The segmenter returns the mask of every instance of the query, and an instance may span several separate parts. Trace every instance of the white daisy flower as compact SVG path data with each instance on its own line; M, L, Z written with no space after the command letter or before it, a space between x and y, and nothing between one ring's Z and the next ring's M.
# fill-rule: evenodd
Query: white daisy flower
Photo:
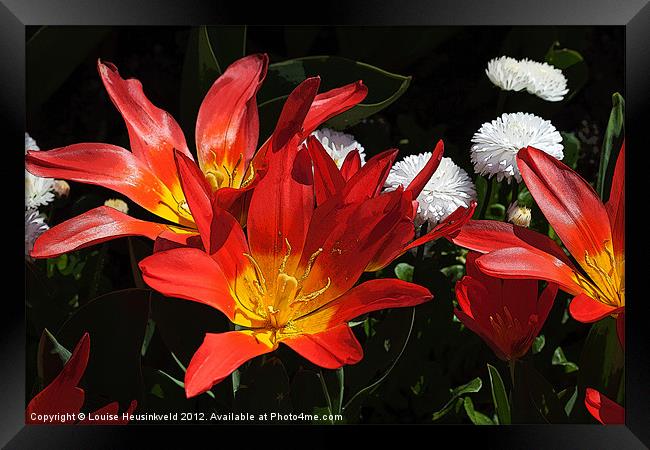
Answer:
M549 154L559 160L563 158L563 148L561 135L550 122L532 114L519 112L517 113L505 113L500 117L490 122L484 123L472 138L471 159L476 173L481 175L496 176L498 181L505 179L509 182L513 177L521 183L521 175L517 167L516 156L519 150L528 146L532 146Z
M427 221L432 225L436 225L450 215L459 207L469 207L471 201L476 199L476 193L475 188L467 172L454 163L450 158L443 157L439 166L425 186L417 199L419 204L415 223L417 227ZM393 165L385 183L385 190L390 191L395 190L401 185L406 188L423 168L432 156L432 152L427 152L417 155L411 155Z
M508 91L520 91L528 86L528 78L527 73L523 70L519 61L513 58L505 56L492 59L488 63L486 73L491 82L502 89Z
M327 128L322 128L313 132L312 136L316 137L336 164L339 169L340 169L347 155L354 150L358 150L361 162L361 166L365 164L365 157L364 148L355 140L354 136Z
M25 211L25 256L31 259L29 255L34 245L35 240L45 231L50 228L44 221L46 217L42 215L35 209L30 209Z
M38 177L25 170L25 209L35 209L40 206L44 206L53 201L55 197L54 190L55 179ZM36 144L35 140L25 133L25 153L26 155L28 150L41 150Z
M519 62L527 74L528 80L526 88L528 92L548 101L554 102L561 101L568 92L567 81L561 70L547 63L542 63L526 59Z

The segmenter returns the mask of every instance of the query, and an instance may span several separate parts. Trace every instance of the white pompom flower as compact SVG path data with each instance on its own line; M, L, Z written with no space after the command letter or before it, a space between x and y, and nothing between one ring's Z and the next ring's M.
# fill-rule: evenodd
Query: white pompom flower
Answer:
M547 101L555 102L563 100L564 96L568 93L567 80L561 70L547 63L542 63L526 59L520 62L527 75L528 81L526 88L528 92L541 98Z
M41 206L45 206L54 200L55 196L54 189L55 180L50 178L44 178L36 176L25 170L25 209L35 209ZM40 150L35 140L25 133L25 153L26 155L28 150Z
M443 157L437 169L425 186L417 199L419 205L415 225L419 226L428 221L430 225L434 226L445 219L460 207L469 207L471 202L476 199L476 192L475 187L467 172L457 165L449 157ZM393 165L385 183L385 191L391 191L397 189L401 184L405 189L424 167L432 155L431 151L416 155L410 155Z
M329 155L334 161L339 169L340 169L345 159L349 153L355 150L358 150L361 162L361 166L365 164L365 158L364 147L360 145L352 135L327 128L322 128L311 133L321 144Z
M531 146L543 151L559 160L563 158L562 136L550 122L532 114L519 112L517 113L505 113L500 117L490 122L484 123L472 138L471 159L476 173L480 175L486 175L491 179L494 175L499 182L505 178L509 184L511 179L515 178L517 182L521 182L521 175L517 166L516 156L520 149Z
M25 256L31 259L30 254L33 248L35 240L45 231L50 228L45 222L45 216L41 214L35 209L30 209L25 211Z
M519 61L513 58L505 56L491 59L488 63L486 73L492 83L503 90L510 91L520 91L528 86L528 78L527 73L523 70Z

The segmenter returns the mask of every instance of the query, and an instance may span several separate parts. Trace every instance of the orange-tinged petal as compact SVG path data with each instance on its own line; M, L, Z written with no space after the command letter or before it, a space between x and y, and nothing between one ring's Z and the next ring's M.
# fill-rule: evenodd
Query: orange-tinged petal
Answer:
M257 356L268 353L277 348L277 344L270 344L271 331L260 332L252 331L232 331L218 334L207 333L203 342L190 361L185 376L185 386L186 396L190 398L205 392L228 376L243 363Z
M517 156L518 166L526 185L551 225L569 251L588 272L585 261L585 253L593 258L602 253L607 242L612 243L612 236L608 217L605 207L594 190L583 178L570 168L545 152L529 147L519 151Z
M591 388L586 388L585 401L585 406L593 417L603 424L625 424L625 409L607 397L596 390Z
M144 94L141 83L135 79L123 80L114 64L98 62L98 70L109 96L125 120L130 139L131 150L137 158L141 161L178 197L182 194L174 161L174 149L181 152L191 159L192 155L189 151L181 128L170 114L152 104Z
M46 231L36 240L31 256L35 258L43 258L52 257L120 237L133 236L144 236L155 241L157 236L166 231L170 231L170 226L136 219L107 206L101 206L65 221Z
M574 295L581 293L582 289L575 279L574 271L564 263L550 254L524 248L506 248L483 255L476 260L479 269L489 275L500 278L509 279L524 279L528 278L558 283L564 291Z
M363 356L363 350L351 329L347 324L341 324L330 329L314 334L305 334L283 339L280 341L302 356L318 366L329 369L336 369L345 365L354 364L360 361Z
M73 351L71 356L55 379L29 402L25 413L26 423L39 423L31 419L31 414L64 414L68 413L72 414L77 413L81 410L84 402L84 392L82 388L77 387L85 371L89 359L90 343L89 333L85 333Z
M614 306L610 306L600 302L583 293L573 298L569 306L569 311L571 315L575 320L586 323L590 323L600 320L609 315L618 313L625 310L623 308L618 308Z
M366 86L360 81L353 83L325 92L316 96L305 119L302 134L303 139L310 134L323 123L329 119L353 107L362 101L366 97L368 90Z
M240 59L231 64L214 83L206 95L199 109L196 126L196 137L199 163L202 170L208 177L212 176L224 186L239 186L257 147L259 128L256 94L266 74L269 58L263 54L255 54Z
M610 221L614 242L613 243L615 253L619 259L624 259L625 233L625 145L624 142L618 155L609 197L606 208Z
M69 180L101 186L114 190L126 196L144 208L161 217L182 225L191 225L191 215L179 209L179 204L165 184L140 160L132 153L120 147L101 143L82 143L47 151L29 151L26 157L26 169L36 176Z

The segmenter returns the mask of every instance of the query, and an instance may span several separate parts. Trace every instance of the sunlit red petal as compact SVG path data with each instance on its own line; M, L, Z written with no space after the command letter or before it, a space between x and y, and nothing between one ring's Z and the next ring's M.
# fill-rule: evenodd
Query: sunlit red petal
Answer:
M89 359L90 343L89 333L85 333L73 351L71 356L55 379L30 401L26 409L26 423L38 423L31 419L31 414L54 414L59 413L64 414L69 413L71 414L80 412L84 402L84 392L82 388L77 387L85 371Z
M320 205L341 191L345 185L345 180L342 175L333 159L331 158L317 138L310 136L307 139L307 147L314 166L314 186L317 205Z
M348 180L342 192L345 204L372 198L378 195L382 190L391 168L397 156L398 150L394 149L389 149L373 157L363 166Z
M575 280L573 270L561 261L550 254L524 248L505 248L484 255L477 259L477 264L480 270L492 276L508 279L524 279L528 278L558 283L566 292L576 295L582 292L582 289Z
M206 95L199 109L196 126L196 135L199 163L203 172L214 176L218 173L225 177L224 166L231 175L236 171L233 184L238 186L256 149L259 131L259 123L256 99L256 94L266 74L269 58L261 53L242 58L231 64L214 83Z
M346 156L341 166L340 171L341 175L346 181L350 179L353 175L359 171L361 167L361 160L360 155L358 150L351 150Z
M325 92L316 96L310 108L305 120L302 134L303 138L310 134L323 123L329 119L351 108L359 103L366 97L368 88L360 81L353 83Z
M625 144L623 144L618 155L613 177L609 199L606 204L606 208L610 221L614 242L613 241L614 250L617 255L623 255L625 243L625 148Z
M569 312L574 319L581 322L590 323L600 320L609 315L623 311L623 308L616 307L607 305L596 300L583 293L573 298L569 306Z
M443 156L444 150L444 144L442 140L439 140L434 150L430 159L405 190L413 192L413 199L417 198L434 173L437 169Z
M592 258L602 253L605 243L612 240L608 216L603 204L594 190L583 178L570 168L545 152L530 147L519 151L517 158L519 169L528 188L551 225L569 251L582 265L587 252Z
M593 417L603 424L625 424L625 409L607 397L596 390L591 388L587 388L585 396L585 406Z
M148 168L177 196L180 192L180 187L173 155L174 149L185 154L189 158L193 158L187 147L182 130L170 114L152 104L144 94L141 83L135 79L123 80L114 64L98 62L98 69L105 87L111 99L125 120L130 139L131 150L138 159L145 163Z
M207 391L214 385L220 382L228 376L243 363L255 357L273 351L277 346L267 344L271 332L266 332L267 337L262 333L258 333L251 331L233 331L219 334L207 333L203 342L192 358L185 375L185 391L188 398L193 397Z
M191 224L178 212L178 204L165 184L141 161L132 153L120 147L101 143L82 143L47 151L29 151L26 157L26 167L28 171L38 176L76 181L105 187L121 193L151 212L171 221L184 225Z
M426 234L410 243L404 250L404 252L411 249L437 239L444 237L448 237L452 236L460 230L471 218L475 210L477 203L473 200L468 208L459 207L449 216L438 224L430 231Z
M67 220L46 231L36 240L31 256L35 258L43 258L55 256L120 237L131 236L145 236L154 241L159 234L171 230L169 226L152 222L148 222L136 219L107 206L101 206Z
M363 350L351 329L347 324L340 324L340 325L319 333L313 334L305 334L294 337L286 338L281 341L302 356L318 366L329 369L334 369L342 367L344 365L354 364L360 361L363 356Z

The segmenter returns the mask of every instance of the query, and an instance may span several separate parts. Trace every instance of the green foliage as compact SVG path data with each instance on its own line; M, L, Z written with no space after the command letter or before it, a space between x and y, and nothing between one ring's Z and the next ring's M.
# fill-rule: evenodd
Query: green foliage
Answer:
M478 377L465 384L450 390L451 397L443 407L439 410L433 413L432 420L435 421L439 419L447 414L451 411L455 404L457 399L466 394L474 393L479 392L482 386L482 381Z
M413 279L414 270L414 266L407 263L400 263L395 267L394 272L398 279L405 281L411 282Z
M463 406L468 416L474 425L494 425L495 423L486 415L480 412L475 410L473 403L470 397L465 397Z
M498 371L493 365L487 364L489 374L492 393L492 397L497 415L499 424L511 424L511 419L510 406L504 384Z
M604 137L602 146L598 173L596 183L596 190L602 199L606 200L606 193L608 195L616 159L624 134L624 113L625 103L623 97L618 93L612 94L612 108Z
M552 359L551 364L555 366L563 366L565 373L570 373L578 371L578 366L574 363L567 360L561 347L557 347L554 351Z

